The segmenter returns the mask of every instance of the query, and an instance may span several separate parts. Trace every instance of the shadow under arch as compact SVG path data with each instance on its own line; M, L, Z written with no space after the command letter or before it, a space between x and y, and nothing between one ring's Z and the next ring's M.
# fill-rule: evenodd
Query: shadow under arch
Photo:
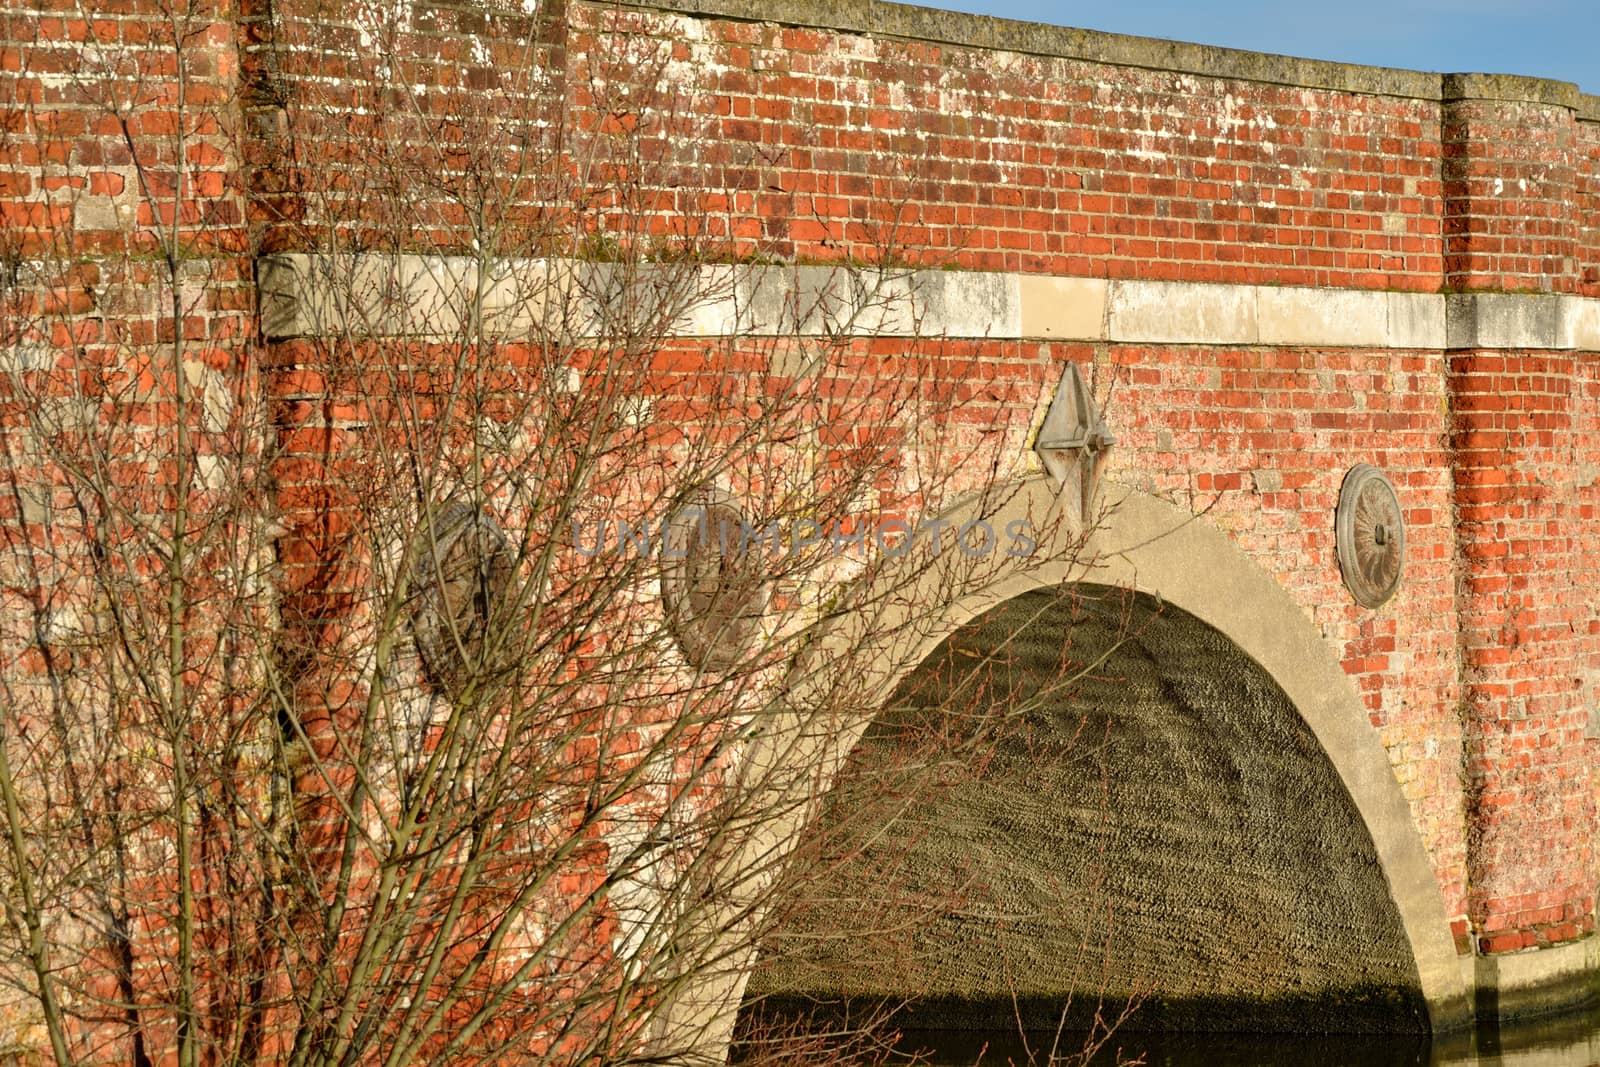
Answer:
M1338 775L1281 688L1223 635L1186 612L1145 594L1087 582L1025 592L986 611L945 639L905 680L859 742L797 851L811 872L765 942L745 998L752 1022L819 1014L833 1019L891 1005L896 1030L945 1032L934 1041L948 1056L953 1029L983 1042L1018 1031L1093 1030L1096 1017L1138 1002L1127 1028L1145 1031L1422 1034L1430 1028L1413 955L1369 836Z
M973 573L969 560L928 552L926 544L888 566L853 596L812 650L812 666L792 686L793 724L772 728L746 759L746 773L758 780L788 778L815 795L828 791L844 759L906 676L959 627L998 605L1032 591L1085 582L1136 591L1191 615L1231 643L1281 689L1334 769L1367 834L1411 953L1430 1028L1439 1034L1471 1023L1470 991L1459 964L1437 880L1389 760L1350 679L1298 605L1221 530L1151 495L1111 484L1102 491L1103 520L1081 546L1073 523L1063 520L1054 482L1038 476L1008 485L1003 499L973 500L941 516L953 525L981 517L998 531L1019 520L1039 532L1038 544L1025 560L998 558L982 573ZM724 1047L754 959L753 950L719 989L702 993L701 1004L682 1016L698 1015L701 1032ZM798 809L763 832L752 847L770 854L778 840L797 835L816 808ZM850 663L852 700L839 701L828 663ZM814 709L842 704L857 712L819 716Z

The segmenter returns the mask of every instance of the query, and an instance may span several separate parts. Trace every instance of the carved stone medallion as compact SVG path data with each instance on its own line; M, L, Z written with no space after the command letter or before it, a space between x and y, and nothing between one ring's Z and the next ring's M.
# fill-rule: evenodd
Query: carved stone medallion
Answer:
M515 550L494 520L477 508L458 502L445 506L420 525L415 535L421 540L409 585L413 636L426 680L438 693L453 698L458 697L471 672L488 670L493 664L485 661L485 640L503 616L507 596L515 571Z
M1340 570L1346 585L1358 603L1375 609L1388 601L1400 587L1403 565L1405 541L1404 521L1399 499L1392 485L1382 472L1369 464L1358 464L1347 473L1343 483L1335 518L1336 549Z
M769 591L765 580L760 546L737 503L725 493L711 493L679 511L670 524L663 546L664 565L662 591L669 628L689 662L704 671L727 671L749 650L765 609Z

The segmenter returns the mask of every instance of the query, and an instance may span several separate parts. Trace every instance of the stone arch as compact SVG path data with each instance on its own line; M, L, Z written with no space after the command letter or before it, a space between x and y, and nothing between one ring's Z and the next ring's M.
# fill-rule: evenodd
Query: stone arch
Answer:
M1350 680L1298 604L1223 532L1152 495L1109 484L1103 492L1102 521L1086 536L1063 512L1052 481L1031 477L955 507L942 517L953 526L981 517L998 531L1019 520L1037 532L1037 545L1024 559L997 553L978 562L955 553L936 553L923 542L853 593L789 684L790 722L771 728L747 758L745 774L769 788L802 788L814 796L828 789L844 760L901 681L957 628L998 605L1032 591L1085 582L1131 590L1172 605L1207 625L1249 658L1280 688L1332 765L1367 832L1416 966L1417 981L1435 1033L1457 1029L1471 1022L1470 993L1451 938L1442 893L1391 764ZM677 1025L692 1024L724 1046L748 976L748 966L714 990L703 990L696 1006L677 1009ZM815 808L794 806L751 846L770 855L776 841L796 836ZM829 671L829 663L850 662L852 678L843 683ZM814 709L842 706L856 711L820 716Z
M761 1016L894 1003L897 1029L950 1031L1089 1030L1096 1012L1140 998L1131 1029L1420 1033L1430 1028L1414 957L1369 836L1337 773L1280 686L1224 636L1185 611L1144 593L1080 582L1021 593L962 625L909 674L858 743L799 851L804 855L852 857L820 864L763 948L742 1008ZM965 758L956 715L975 705L999 716ZM886 802L902 815L888 822L879 817Z

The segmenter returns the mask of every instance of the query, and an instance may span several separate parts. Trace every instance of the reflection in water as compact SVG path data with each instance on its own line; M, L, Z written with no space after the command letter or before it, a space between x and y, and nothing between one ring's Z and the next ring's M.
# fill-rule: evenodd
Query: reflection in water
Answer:
M1432 1039L1415 1035L1313 1035L1162 1033L1127 1030L1118 1033L1092 1060L1094 1067L1109 1067L1139 1059L1149 1067L1593 1067L1600 1064L1600 1011L1599 1007L1585 1014L1569 1014L1505 1027ZM899 1046L902 1051L926 1050L929 1067L1030 1065L1046 1063L1053 1036L1046 1033L1027 1036L924 1031L907 1033ZM1064 1053L1082 1044L1064 1035L1058 1047ZM1062 1063L1078 1062L1066 1056Z

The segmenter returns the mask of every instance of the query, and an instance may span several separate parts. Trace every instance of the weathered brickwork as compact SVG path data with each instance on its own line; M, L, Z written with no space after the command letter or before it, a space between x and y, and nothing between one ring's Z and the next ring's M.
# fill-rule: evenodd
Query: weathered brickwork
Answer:
M1421 101L1335 93L873 37L835 35L812 29L639 15L586 7L575 10L573 52L582 55L602 29L652 33L673 44L681 90L707 118L706 131L746 158L756 217L784 255L825 259L872 252L875 229L897 221L904 241L932 262L946 260L964 268L1080 275L1434 289L1441 263L1439 114Z
M1113 419L1126 429L1125 475L1198 505L1292 591L1351 674L1391 757L1437 865L1452 915L1465 913L1464 840L1459 773L1462 725L1453 712L1458 698L1453 582L1454 560L1444 387L1434 354L1369 350L1112 347L1092 360L1113 379ZM1405 588L1400 602L1374 614L1354 603L1340 583L1330 522L1345 472L1355 457L1386 469L1405 501L1408 535Z
M1467 98L1447 99L1443 107L1445 270L1447 288L1573 292L1577 277L1577 222L1574 209L1575 123L1570 106ZM1471 84L1459 87L1462 92L1482 91Z
M1592 683L1582 669L1593 655L1588 598L1570 576L1582 569L1583 526L1579 469L1586 440L1573 415L1586 390L1570 354L1473 352L1451 354L1457 526L1461 548L1460 617L1466 721L1467 812L1472 842L1469 871L1472 914L1490 951L1572 938L1592 929L1591 835L1578 829L1594 822L1583 736Z
M251 208L258 248L268 252L337 238L353 247L468 247L474 220L464 219L456 182L476 173L496 173L503 221L543 233L526 215L550 197L557 166L553 141L559 129L563 30L561 4L359 7L302 0L286 4L246 3L238 25L242 62L242 108L248 119L247 156L251 169ZM438 178L434 184L415 180L425 173Z
M1575 174L1575 204L1578 214L1580 256L1578 291L1587 297L1600 296L1600 117L1594 109L1588 109L1585 120L1578 123L1577 130L1578 165Z
M254 276L259 256L289 251L617 260L618 240L659 241L663 261L691 246L726 261L911 265L967 272L1382 291L1600 297L1600 122L1594 98L1532 80L1313 69L1299 83L1281 68L1121 61L1097 53L977 47L895 33L584 3L331 9L313 1L203 5L174 25L167 5L131 1L0 15L0 401L7 484L0 485L0 698L48 700L50 625L94 600L84 554L97 535L58 475L75 424L126 426L127 449L110 458L133 515L162 516L179 475L136 431L173 424L180 389L167 359L178 341L191 419L216 439L191 506L231 493L260 496L261 525L217 568L237 579L280 532L271 583L292 708L325 776L370 692L347 683L377 562L356 550L365 502L394 487L364 482L361 464L399 412L420 422L456 350L445 344L385 348L397 375L374 387L361 344L404 330L368 321L354 338L267 336ZM1082 366L1119 437L1110 476L1181 502L1224 531L1292 595L1355 684L1414 816L1462 950L1493 954L1578 940L1594 931L1600 686L1600 532L1600 376L1591 343L1507 346L1449 340L1442 315L1436 343L1409 348L1270 345L1195 337L1160 342L1053 340L968 326L953 339L857 338L840 348L842 370L805 403L806 447L836 462L852 448L889 456L872 504L894 516L934 505L921 464L1002 444L1015 471L1065 364ZM1331 518L1345 470L1372 462L1394 480L1409 524L1405 582L1397 599L1376 612L1355 605L1339 580ZM688 338L628 357L651 361L646 413L681 433L722 385L703 365L716 344ZM194 615L189 681L237 697L217 665L231 611L260 609L253 577ZM869 412L875 389L911 367L955 414L935 428ZM524 396L546 386L539 342L490 348ZM789 382L795 353L772 343L735 352L731 364ZM584 894L612 848L598 829L562 889ZM22 384L64 401L49 427L28 418ZM600 910L583 929L598 945L616 940L618 919ZM595 196L622 174L632 198ZM671 116L638 135L641 114ZM146 595L161 568L143 562Z
M1582 592L1600 583L1600 539L1585 535L1574 539L1572 577L1561 589L1568 599L1568 612L1579 642L1575 663L1570 666L1579 700L1575 711L1582 715L1583 742L1581 746L1589 762L1577 770L1589 787L1590 819L1600 818L1600 724L1593 713L1600 688L1600 616ZM1593 359L1580 357L1573 365L1571 401L1574 439L1578 442L1570 485L1557 483L1562 491L1571 493L1568 503L1570 517L1582 529L1589 529L1600 520L1600 463L1585 442L1600 441L1600 368ZM1592 836L1588 841L1591 863L1600 865L1593 853ZM1580 747L1568 737L1567 743L1574 749Z

